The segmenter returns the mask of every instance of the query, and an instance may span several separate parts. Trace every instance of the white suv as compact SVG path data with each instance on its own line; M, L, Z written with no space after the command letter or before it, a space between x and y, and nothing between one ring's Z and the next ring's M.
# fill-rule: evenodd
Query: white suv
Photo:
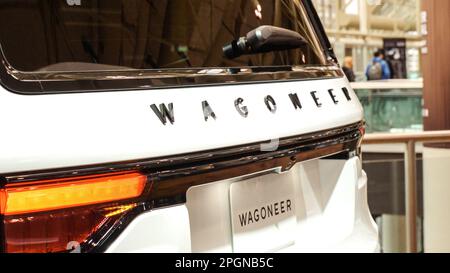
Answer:
M363 109L338 64L310 0L136 0L132 1L112 0L5 0L0 2L0 39L2 64L0 70L0 252L315 252L372 252L378 250L377 230L367 206L367 178L361 167L360 143L364 133Z

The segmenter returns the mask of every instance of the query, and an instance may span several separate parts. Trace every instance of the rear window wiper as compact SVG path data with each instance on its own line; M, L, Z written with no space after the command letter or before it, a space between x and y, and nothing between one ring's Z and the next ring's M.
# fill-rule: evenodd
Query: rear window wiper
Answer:
M251 31L245 36L231 42L223 47L224 56L229 59L234 59L243 55L265 53L269 52L296 49L308 44L305 38L297 32L283 28L265 25L267 26L261 26Z

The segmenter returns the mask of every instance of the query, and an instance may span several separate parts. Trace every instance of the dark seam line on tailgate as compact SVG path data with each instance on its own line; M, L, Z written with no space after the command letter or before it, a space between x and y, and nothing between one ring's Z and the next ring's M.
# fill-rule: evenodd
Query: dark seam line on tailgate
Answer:
M0 176L4 178L6 183L9 184L20 182L30 182L40 180L58 179L79 176L110 173L137 170L147 173L168 169L172 169L189 168L201 165L210 164L220 164L220 162L227 161L234 159L243 159L258 156L265 157L272 157L286 149L298 146L308 147L312 147L317 143L353 132L359 132L359 128L365 125L362 121L350 125L297 136L284 138L280 139L279 149L274 152L260 152L260 146L266 142L261 142L207 151L152 159L137 160L122 162L65 168L53 169L38 171L16 173L4 174Z

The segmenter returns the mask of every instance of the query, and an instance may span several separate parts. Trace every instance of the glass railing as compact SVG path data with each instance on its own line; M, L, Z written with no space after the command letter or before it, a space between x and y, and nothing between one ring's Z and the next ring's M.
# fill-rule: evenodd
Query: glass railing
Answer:
M423 82L420 80L391 80L389 81L384 81L362 82L352 83L353 88L357 94L365 110L365 117L367 125L366 129L368 133L385 132L418 132L423 131L423 119L422 115L423 95Z
M414 242L414 250L419 252L423 250L422 231L423 202L422 195L423 188L422 155L422 148L420 144L417 145L417 156L413 159L416 163L417 170L414 182L417 197L413 212L417 217L411 220L411 206L406 206L406 182L408 178L405 166L405 154L407 150L404 143L393 143L375 142L375 145L363 144L363 166L369 177L368 192L368 199L370 208L379 227L381 247L382 251L393 253L411 251L411 227L407 223L417 220L418 224L414 231L418 238ZM367 136L372 137L374 133L419 133L423 131L423 120L422 116L423 100L423 81L411 80L391 80L387 81L361 82L351 84L363 104L365 115Z

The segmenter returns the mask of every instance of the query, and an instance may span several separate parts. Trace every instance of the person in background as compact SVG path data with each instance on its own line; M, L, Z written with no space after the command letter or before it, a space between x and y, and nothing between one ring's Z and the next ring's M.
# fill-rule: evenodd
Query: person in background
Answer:
M366 70L366 76L369 81L378 80L387 80L391 78L391 72L387 63L383 58L382 52L379 51L375 52L374 57L371 64L369 64Z
M344 64L342 68L342 69L346 76L350 83L351 82L355 82L355 75L353 69L353 58L349 56L346 56L344 60Z
M390 72L390 78L393 79L395 78L395 73L394 68L391 62L387 57L386 59L386 53L384 49L380 49L381 57L384 61L385 60L389 68Z

